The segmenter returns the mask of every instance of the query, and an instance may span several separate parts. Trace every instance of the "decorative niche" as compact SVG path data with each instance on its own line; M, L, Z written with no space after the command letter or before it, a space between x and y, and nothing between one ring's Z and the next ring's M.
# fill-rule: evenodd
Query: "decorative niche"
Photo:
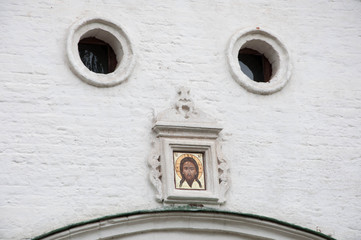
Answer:
M178 98L174 107L161 112L156 118L152 129L156 136L153 148L153 152L149 160L150 170L150 178L156 190L156 199L161 202L170 203L199 204L221 204L226 201L225 196L230 184L228 163L222 155L220 143L217 138L222 129L214 119L202 111L194 107L194 103L190 97L190 90L183 87L178 90Z

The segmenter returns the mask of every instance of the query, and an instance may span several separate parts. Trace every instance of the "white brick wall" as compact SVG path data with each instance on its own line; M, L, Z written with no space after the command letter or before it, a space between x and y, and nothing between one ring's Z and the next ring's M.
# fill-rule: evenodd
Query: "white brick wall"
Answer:
M230 162L232 183L227 202L221 209L267 216L329 234L338 239L355 240L361 237L361 20L361 2L356 0L256 1L146 1L8 1L0 3L0 64L2 69L0 73L0 161L0 239L27 239L69 224L111 214L163 207L154 200L154 191L148 179L147 159L150 151L152 116L173 104L176 86L185 85L191 88L196 107L206 110L223 124L224 154ZM97 88L80 81L69 69L65 54L65 43L69 28L78 18L99 13L119 23L127 31L137 54L137 64L131 77L119 86L108 88ZM228 69L225 50L230 38L238 29L256 27L278 33L293 59L293 75L287 86L280 92L267 96L249 93L234 81Z

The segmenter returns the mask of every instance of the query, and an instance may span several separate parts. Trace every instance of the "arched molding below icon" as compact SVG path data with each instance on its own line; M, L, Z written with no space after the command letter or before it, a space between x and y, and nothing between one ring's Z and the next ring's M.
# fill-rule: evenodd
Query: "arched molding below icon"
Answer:
M317 240L334 240L333 238L318 232L274 219L255 215L221 211L213 209L207 209L183 207L183 208L141 211L108 216L86 222L75 224L44 234L33 239L34 240L51 240L70 239L74 240L93 239L157 239L161 240L166 239L178 240L187 237L191 239L275 239L283 240L287 239L300 240L312 239Z

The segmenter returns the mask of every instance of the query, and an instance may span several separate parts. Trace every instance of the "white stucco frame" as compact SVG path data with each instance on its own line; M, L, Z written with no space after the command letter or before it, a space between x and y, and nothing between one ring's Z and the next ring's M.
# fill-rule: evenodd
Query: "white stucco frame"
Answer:
M165 175L163 175L165 183L163 186L164 196L165 202L169 203L173 202L192 203L198 202L203 203L213 203L218 201L219 189L218 184L214 184L218 181L218 173L216 163L217 164L215 146L215 141L199 139L197 140L165 138L161 140L163 151L161 157L165 161L162 161L162 168L164 171ZM174 177L173 153L174 151L191 152L199 152L204 153L204 159L205 165L204 169L206 188L205 190L195 190L189 191L175 188Z
M221 147L218 137L222 129L216 121L203 112L194 108L193 102L190 98L188 89L183 88L178 92L179 98L174 107L166 110L158 115L152 129L155 134L155 138L153 146L153 151L149 160L150 172L150 179L156 189L156 199L161 202L168 203L193 204L223 204L226 200L226 193L230 186L229 171L228 164L221 152ZM174 152L197 153L202 153L204 162L203 167L205 185L205 189L181 189L176 187L175 180L175 171L173 155Z

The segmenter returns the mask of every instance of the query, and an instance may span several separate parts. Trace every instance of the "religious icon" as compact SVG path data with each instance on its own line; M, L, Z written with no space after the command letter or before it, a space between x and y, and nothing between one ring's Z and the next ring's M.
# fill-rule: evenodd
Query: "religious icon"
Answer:
M175 173L174 172L175 181L175 185L177 189L184 189L205 190L206 188L205 184L204 169L204 164L203 153L193 153L177 152L173 152L174 163L174 167Z

